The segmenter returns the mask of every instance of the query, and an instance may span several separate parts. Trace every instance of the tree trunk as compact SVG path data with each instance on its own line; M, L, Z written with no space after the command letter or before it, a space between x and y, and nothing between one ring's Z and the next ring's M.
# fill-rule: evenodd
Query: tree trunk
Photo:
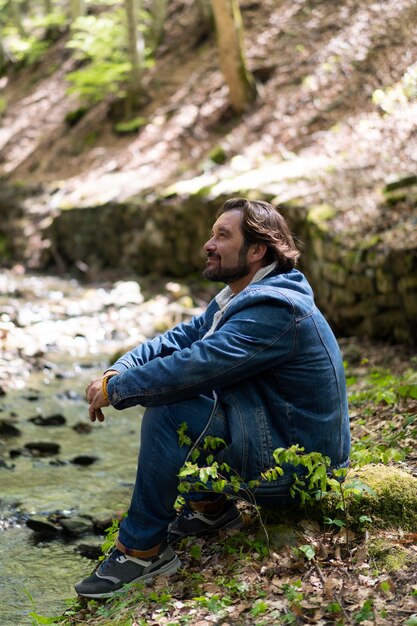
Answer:
M85 4L84 0L70 0L70 13L71 21L75 21L77 17L83 16L85 13Z
M212 4L217 33L221 69L229 89L232 108L238 113L242 112L256 99L256 86L253 76L247 69L244 55L243 38L243 28L238 0L212 0Z
M142 82L144 62L145 47L143 34L138 27L139 14L140 10L140 0L124 0L126 16L128 51L128 55L131 66L131 72L127 103L127 115L134 108L138 97L142 90Z
M153 0L150 10L152 21L150 29L150 45L152 50L156 50L160 43L162 42L164 30L164 26L166 17L168 4L168 0Z
M1 75L6 67L8 59L5 48L4 49L3 38L3 34L0 27L0 75ZM0 102L0 119L1 117L3 112L3 108L5 105L5 100L1 101Z
M23 25L21 14L20 5L16 0L9 0L8 4L8 8L11 21L16 28L18 33L21 38L26 38L26 33L25 29Z

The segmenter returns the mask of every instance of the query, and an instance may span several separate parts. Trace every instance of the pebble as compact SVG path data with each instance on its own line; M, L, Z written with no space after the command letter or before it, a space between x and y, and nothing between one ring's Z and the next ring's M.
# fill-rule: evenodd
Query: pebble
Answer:
M3 419L5 420L0 420L0 436L7 437L17 437L22 435L21 430L17 427L15 425L11 420Z
M26 522L27 527L37 533L52 535L58 534L60 530L58 526L53 523L46 517L38 515L34 515L29 518Z
M74 465L87 466L91 465L94 463L99 460L99 458L95 456L87 455L78 455L71 460L71 463L76 464Z
M52 442L42 441L37 442L29 442L24 445L24 448L30 451L33 456L45 456L54 455L59 453L61 448L59 444Z
M65 533L73 537L76 536L80 536L84 534L94 532L94 526L92 520L89 518L81 516L77 516L75 517L63 518L59 520L59 525L64 529Z
M39 415L33 417L27 420L39 426L61 426L65 425L67 421L65 417L61 414L55 414L48 416L44 417Z

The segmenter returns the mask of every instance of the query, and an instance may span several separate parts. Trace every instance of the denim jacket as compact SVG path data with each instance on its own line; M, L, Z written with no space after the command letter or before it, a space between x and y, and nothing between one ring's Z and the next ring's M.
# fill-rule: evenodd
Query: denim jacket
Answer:
M225 461L247 480L258 477L260 472L275 465L272 454L276 448L300 444L306 452L317 451L330 457L333 467L347 466L350 446L349 420L343 362L335 336L315 304L311 287L302 273L295 269L283 275L275 271L260 280L253 282L233 298L224 309L214 331L209 333L219 305L216 299L212 300L204 313L137 347L120 358L111 368L121 373L108 381L109 400L116 409L123 409L132 405L153 406L176 402L201 394L215 396L215 414L224 416L230 433Z

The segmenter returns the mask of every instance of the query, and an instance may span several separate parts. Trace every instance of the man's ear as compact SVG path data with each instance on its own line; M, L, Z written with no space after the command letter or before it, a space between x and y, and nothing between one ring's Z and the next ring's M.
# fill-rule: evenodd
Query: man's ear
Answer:
M249 254L250 261L254 262L258 262L262 260L265 256L267 252L267 246L261 243L252 244L252 245L250 249Z

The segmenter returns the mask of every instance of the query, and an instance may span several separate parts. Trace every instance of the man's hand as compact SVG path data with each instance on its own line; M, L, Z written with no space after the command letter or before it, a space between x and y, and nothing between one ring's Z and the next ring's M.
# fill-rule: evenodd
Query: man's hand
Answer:
M101 408L105 406L109 406L110 402L104 398L102 387L102 381L103 377L91 380L85 390L85 396L90 405L89 410L89 416L91 421L93 422L97 420L103 422L105 418ZM105 373L105 377L111 374L118 374L117 371L110 370Z
M101 391L102 385L102 379L101 377L90 381L85 390L85 396L89 404L92 402L95 396L100 389Z
M101 408L110 405L110 402L104 398L103 392L101 386L101 379L100 381L100 387L90 403L89 410L89 416L91 421L93 422L97 419L99 422L103 422L105 418Z

